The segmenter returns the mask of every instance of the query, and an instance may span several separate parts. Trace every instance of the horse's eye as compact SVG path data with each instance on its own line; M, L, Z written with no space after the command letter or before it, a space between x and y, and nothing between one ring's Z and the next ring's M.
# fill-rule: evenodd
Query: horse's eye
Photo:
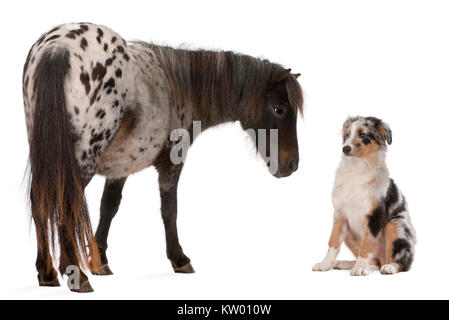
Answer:
M273 109L274 113L279 116L282 116L283 115L285 111L283 107L281 106L274 106Z

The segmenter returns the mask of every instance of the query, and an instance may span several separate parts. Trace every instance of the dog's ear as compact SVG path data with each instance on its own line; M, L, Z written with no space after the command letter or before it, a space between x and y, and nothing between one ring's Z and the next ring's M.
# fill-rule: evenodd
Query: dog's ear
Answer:
M379 133L382 139L388 143L390 146L392 143L392 132L388 124L387 124L382 121L379 125L378 128Z

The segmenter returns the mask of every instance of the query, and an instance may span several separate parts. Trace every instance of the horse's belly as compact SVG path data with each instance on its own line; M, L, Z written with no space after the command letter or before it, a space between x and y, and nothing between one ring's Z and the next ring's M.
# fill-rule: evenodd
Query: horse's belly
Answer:
M139 151L139 148L128 149L116 153L106 151L100 163L100 166L97 173L110 178L118 178L125 177L142 170L152 165L155 159L159 153L161 148L148 147L147 151L143 152Z
M147 116L152 113L149 109L144 112L130 112L126 114L120 127L116 135L111 143L106 149L100 160L100 164L97 173L110 178L118 178L125 177L151 166L169 138L169 123L168 112L162 112L158 114L165 115L157 117L151 116Z

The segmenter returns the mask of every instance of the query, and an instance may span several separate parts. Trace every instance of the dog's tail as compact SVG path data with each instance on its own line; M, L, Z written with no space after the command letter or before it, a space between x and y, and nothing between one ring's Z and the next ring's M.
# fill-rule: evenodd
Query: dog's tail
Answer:
M71 251L63 254L75 255L70 260L85 266L89 260L93 267L98 267L100 263L100 258L96 242L93 233L84 196L84 189L78 164L75 157L72 129L67 115L64 82L70 69L69 50L62 48L51 48L43 53L36 67L34 75L34 97L33 102L34 116L30 136L30 165L31 169L30 190L30 197L32 216L39 233L44 237L46 245L50 245L55 253L56 233L59 237L59 244L62 249L61 256L67 247ZM61 274L66 271L60 270Z

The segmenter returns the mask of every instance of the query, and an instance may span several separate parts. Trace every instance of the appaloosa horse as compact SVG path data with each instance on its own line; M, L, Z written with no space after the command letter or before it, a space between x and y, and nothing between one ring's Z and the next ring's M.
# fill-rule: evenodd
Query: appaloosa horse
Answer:
M109 28L87 23L61 25L44 34L31 49L24 68L23 91L29 142L31 171L30 196L32 215L36 228L38 244L37 266L39 285L44 286L59 286L58 277L51 260L57 243L60 249L59 270L64 275L69 266L89 266L93 274L102 275L112 274L106 256L107 238L111 222L119 207L122 189L128 176L152 165L156 167L159 177L162 216L165 227L168 256L176 272L190 273L194 271L178 240L176 221L177 217L177 186L183 163L176 165L170 160L170 150L176 142L169 139L172 130L181 128L191 131L193 121L200 120L203 129L229 121L240 121L242 129L278 129L279 155L277 172L271 172L278 177L288 176L298 168L298 153L296 123L298 110L302 113L303 95L295 74L277 64L233 52L177 49L142 42L128 43ZM106 176L99 226L94 237L92 231L83 190L95 174ZM80 271L80 287L70 289L79 292L92 291L86 274ZM265 139L271 139L269 131Z

